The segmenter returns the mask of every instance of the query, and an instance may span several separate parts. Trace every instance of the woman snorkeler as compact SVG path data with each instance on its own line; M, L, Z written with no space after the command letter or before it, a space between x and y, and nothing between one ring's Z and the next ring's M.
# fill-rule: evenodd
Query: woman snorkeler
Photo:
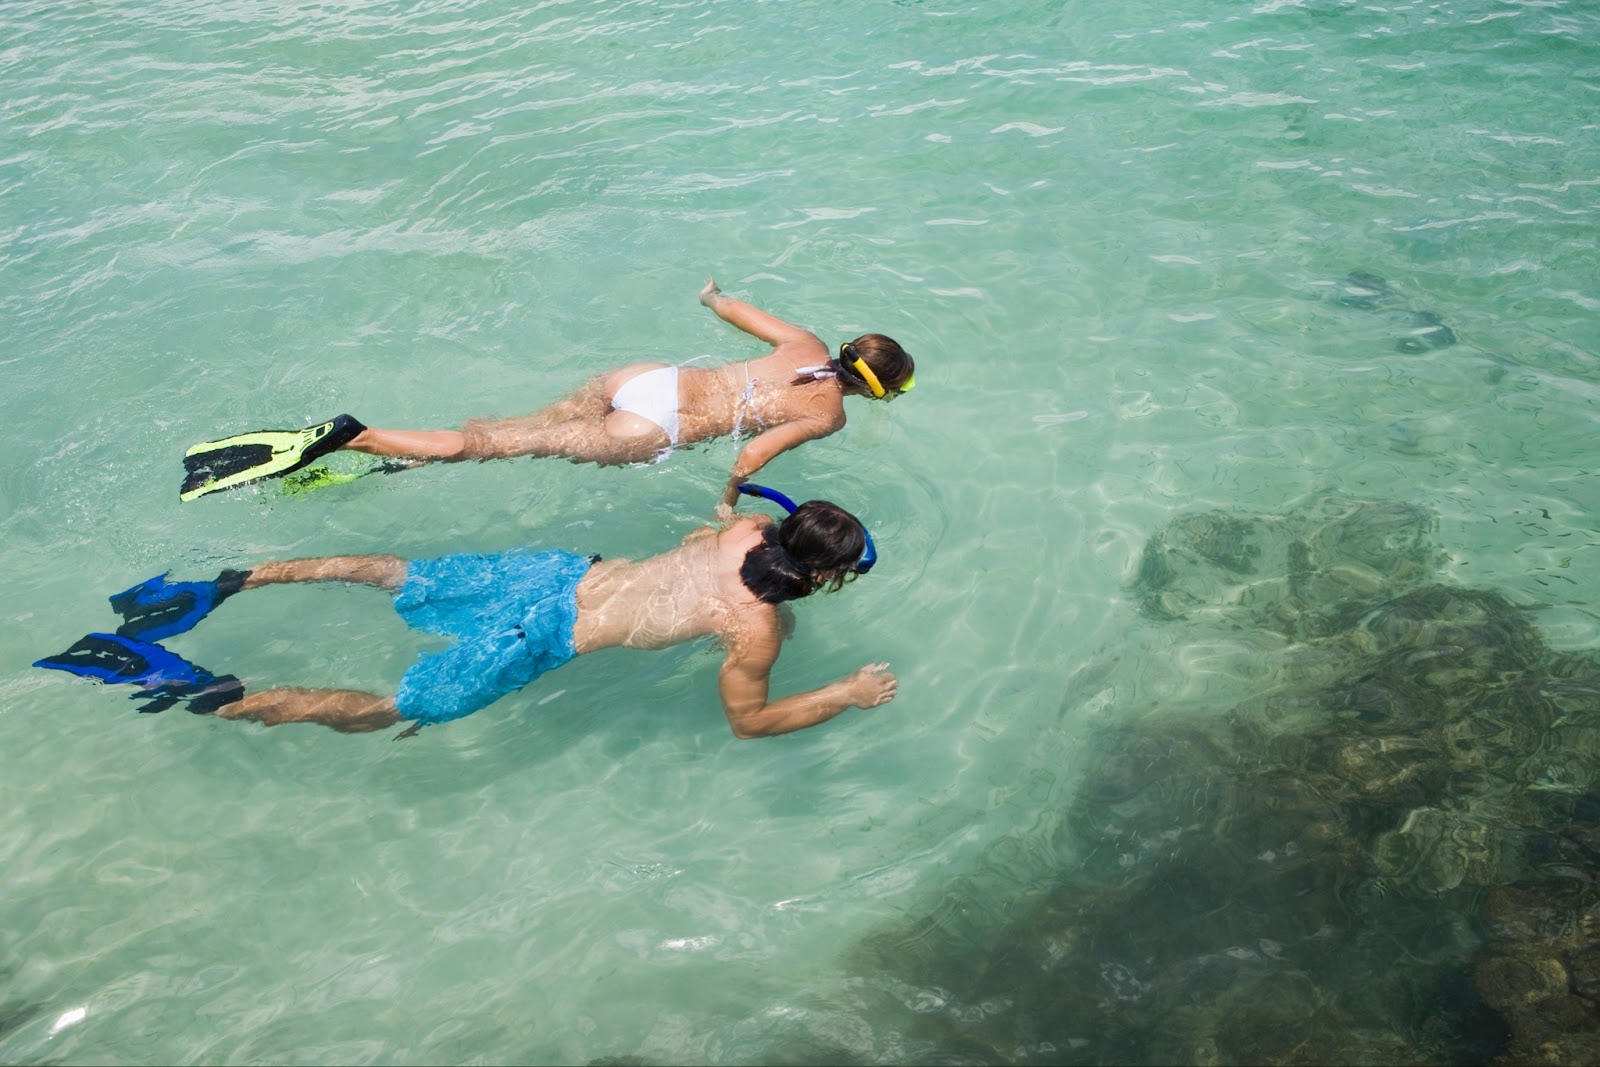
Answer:
M775 457L803 443L832 434L846 425L843 398L854 395L889 400L914 386L914 361L895 340L872 332L841 345L835 358L816 334L723 293L712 278L699 293L701 303L738 328L773 347L766 356L711 368L682 367L662 362L639 362L592 377L573 394L523 418L470 420L459 430L402 430L371 428L347 414L301 431L260 431L193 446L185 456L186 476L179 497L186 501L267 478L287 475L338 449L352 450L399 461L384 470L436 461L485 460L520 456L557 457L605 465L647 462L665 456L673 447L731 434L748 436L732 467L722 503L733 505L740 485Z

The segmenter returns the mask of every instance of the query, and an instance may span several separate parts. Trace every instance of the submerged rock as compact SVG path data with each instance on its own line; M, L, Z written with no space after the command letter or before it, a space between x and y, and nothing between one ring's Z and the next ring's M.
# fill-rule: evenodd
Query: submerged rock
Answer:
M1281 515L1236 515L1215 511L1192 513L1172 520L1146 542L1135 584L1135 596L1146 615L1166 619L1208 618L1246 623L1293 637L1321 635L1348 623L1349 601L1364 605L1374 598L1432 578L1441 556L1431 544L1434 515L1415 506L1328 496Z
M1445 325L1437 314L1427 311L1405 311L1402 316L1409 319L1409 327L1406 332L1396 343L1397 350L1409 354L1438 350L1452 346L1457 342L1456 334L1449 326Z
M1395 343L1396 350L1409 355L1451 347L1457 340L1455 332L1434 312L1403 307L1399 296L1385 279L1369 272L1355 271L1333 283L1334 300L1341 305L1367 311L1381 311L1404 331Z
M1479 997L1510 1025L1509 1045L1499 1062L1510 1064L1567 1064L1600 1062L1600 907L1589 894L1572 887L1565 895L1538 888L1508 888L1491 895L1483 914L1492 939L1473 969L1473 982Z
M1352 272L1336 283L1336 301L1346 306L1367 310L1377 309L1384 301L1393 299L1393 294L1385 279L1367 272Z

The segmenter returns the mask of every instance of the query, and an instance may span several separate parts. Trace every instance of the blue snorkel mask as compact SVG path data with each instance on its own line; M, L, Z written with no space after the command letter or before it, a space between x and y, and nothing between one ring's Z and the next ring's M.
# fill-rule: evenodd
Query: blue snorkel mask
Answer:
M764 498L779 505L792 515L799 507L787 495L768 487L746 482L739 485L738 491L742 494ZM856 574L866 574L877 562L877 554L875 544L869 532L862 523L862 530L866 542L866 546L862 556L852 569Z

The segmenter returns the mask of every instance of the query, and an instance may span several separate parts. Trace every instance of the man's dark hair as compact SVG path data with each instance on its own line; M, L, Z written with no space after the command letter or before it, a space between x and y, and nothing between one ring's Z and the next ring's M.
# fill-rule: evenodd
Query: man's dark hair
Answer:
M855 573L854 569L866 550L866 533L860 521L844 509L825 501L807 501L781 523L764 529L761 543L747 553L740 570L741 581L763 602L775 604L804 597L823 588L837 589Z

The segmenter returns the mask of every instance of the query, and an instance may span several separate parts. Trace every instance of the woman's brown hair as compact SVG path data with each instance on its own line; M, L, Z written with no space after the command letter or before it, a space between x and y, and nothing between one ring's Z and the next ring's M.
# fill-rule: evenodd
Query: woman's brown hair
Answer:
M897 390L915 374L915 367L911 356L895 340L885 335L869 332L844 345L844 352L847 357L852 354L864 361L886 390ZM846 361L841 361L844 374L856 381L864 381Z

